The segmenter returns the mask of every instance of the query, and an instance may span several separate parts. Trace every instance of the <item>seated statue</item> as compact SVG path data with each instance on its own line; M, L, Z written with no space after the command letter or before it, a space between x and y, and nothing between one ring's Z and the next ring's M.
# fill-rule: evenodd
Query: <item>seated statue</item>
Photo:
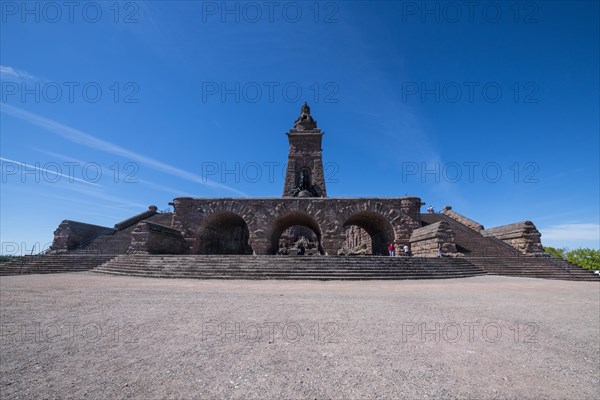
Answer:
M294 189L292 193L292 197L298 197L302 192L304 197L319 197L317 192L313 185L310 185L310 180L308 172L306 170L302 170L300 176L298 186Z

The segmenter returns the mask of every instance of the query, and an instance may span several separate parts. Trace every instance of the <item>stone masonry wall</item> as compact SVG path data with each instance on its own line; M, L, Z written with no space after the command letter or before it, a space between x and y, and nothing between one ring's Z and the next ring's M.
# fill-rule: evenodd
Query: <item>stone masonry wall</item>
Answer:
M150 222L146 221L137 224L136 228L131 233L132 238L130 247L126 253L143 254L180 254L184 253L185 247L185 241L180 231L164 226Z
M149 206L147 211L141 213L120 222L114 225L114 230L122 230L135 224L156 214L157 214L157 207L153 205Z
M173 202L174 209L173 228L181 231L187 243L186 250L189 254L195 246L195 242L201 237L209 224L218 224L221 214L224 221L232 220L232 215L239 216L249 228L249 243L253 254L273 254L277 253L279 236L289 227L295 225L305 225L317 234L324 253L330 255L336 255L346 242L345 225L359 225L382 242L408 243L413 231L421 226L420 208L422 204L421 199L416 197L403 197L401 198L352 198L345 199L325 198L282 198L226 199L176 198Z
M415 256L428 257L436 257L438 254L438 250L440 243L442 246L442 255L456 255L457 251L455 243L454 244L455 235L448 223L444 221L442 221L414 230L410 239L410 247L412 252Z
M484 226L460 214L453 211L451 206L445 206L442 212L449 217L462 224L478 232L483 230Z
M110 234L114 232L112 228L68 220L63 220L54 233L54 239L50 249L52 253L62 252L75 249L83 243L101 234Z
M531 221L523 221L525 222L514 223L481 231L482 235L494 237L510 245L524 254L528 254L532 255L545 253L544 252L541 242L541 234Z

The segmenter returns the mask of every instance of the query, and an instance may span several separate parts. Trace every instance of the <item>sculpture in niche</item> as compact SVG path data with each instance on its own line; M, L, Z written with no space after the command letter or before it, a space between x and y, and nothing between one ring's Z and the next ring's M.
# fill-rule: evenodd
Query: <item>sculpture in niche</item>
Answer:
M309 173L307 169L302 169L300 172L300 176L298 186L294 189L292 193L292 197L318 197L318 194L314 186L310 184L310 178Z

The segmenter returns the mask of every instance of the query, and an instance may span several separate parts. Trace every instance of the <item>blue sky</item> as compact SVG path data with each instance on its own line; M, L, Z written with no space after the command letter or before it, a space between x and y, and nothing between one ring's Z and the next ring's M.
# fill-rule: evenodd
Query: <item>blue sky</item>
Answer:
M488 227L531 219L542 232L545 246L599 248L599 235L599 3L594 1L472 2L164 2L80 2L70 7L61 2L2 2L0 52L1 78L1 160L2 164L1 217L2 253L27 252L51 242L53 232L63 218L110 226L155 204L163 211L174 197L281 197L288 147L286 134L306 100L324 133L323 151L329 197L375 197L418 196L438 210L446 205Z

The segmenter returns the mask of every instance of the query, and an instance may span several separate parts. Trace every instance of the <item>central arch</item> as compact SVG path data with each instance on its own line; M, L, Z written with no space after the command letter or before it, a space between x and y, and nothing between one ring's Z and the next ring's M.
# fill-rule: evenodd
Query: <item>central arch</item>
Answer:
M343 227L357 226L365 230L371 238L372 255L384 255L388 254L388 248L389 244L394 242L394 231L392 226L386 218L380 214L368 211L362 211L352 215L344 222Z
M285 230L291 227L300 226L309 228L316 236L318 243L317 250L322 256L324 253L322 246L322 239L321 230L316 220L307 213L299 211L293 211L278 217L274 221L269 231L270 232L267 238L269 247L268 252L270 254L277 254L279 247L279 239Z
M201 226L195 242L192 248L192 252L196 254L253 254L252 249L249 243L249 232L248 225L242 217L235 213L228 211L223 211L209 216L203 222Z

